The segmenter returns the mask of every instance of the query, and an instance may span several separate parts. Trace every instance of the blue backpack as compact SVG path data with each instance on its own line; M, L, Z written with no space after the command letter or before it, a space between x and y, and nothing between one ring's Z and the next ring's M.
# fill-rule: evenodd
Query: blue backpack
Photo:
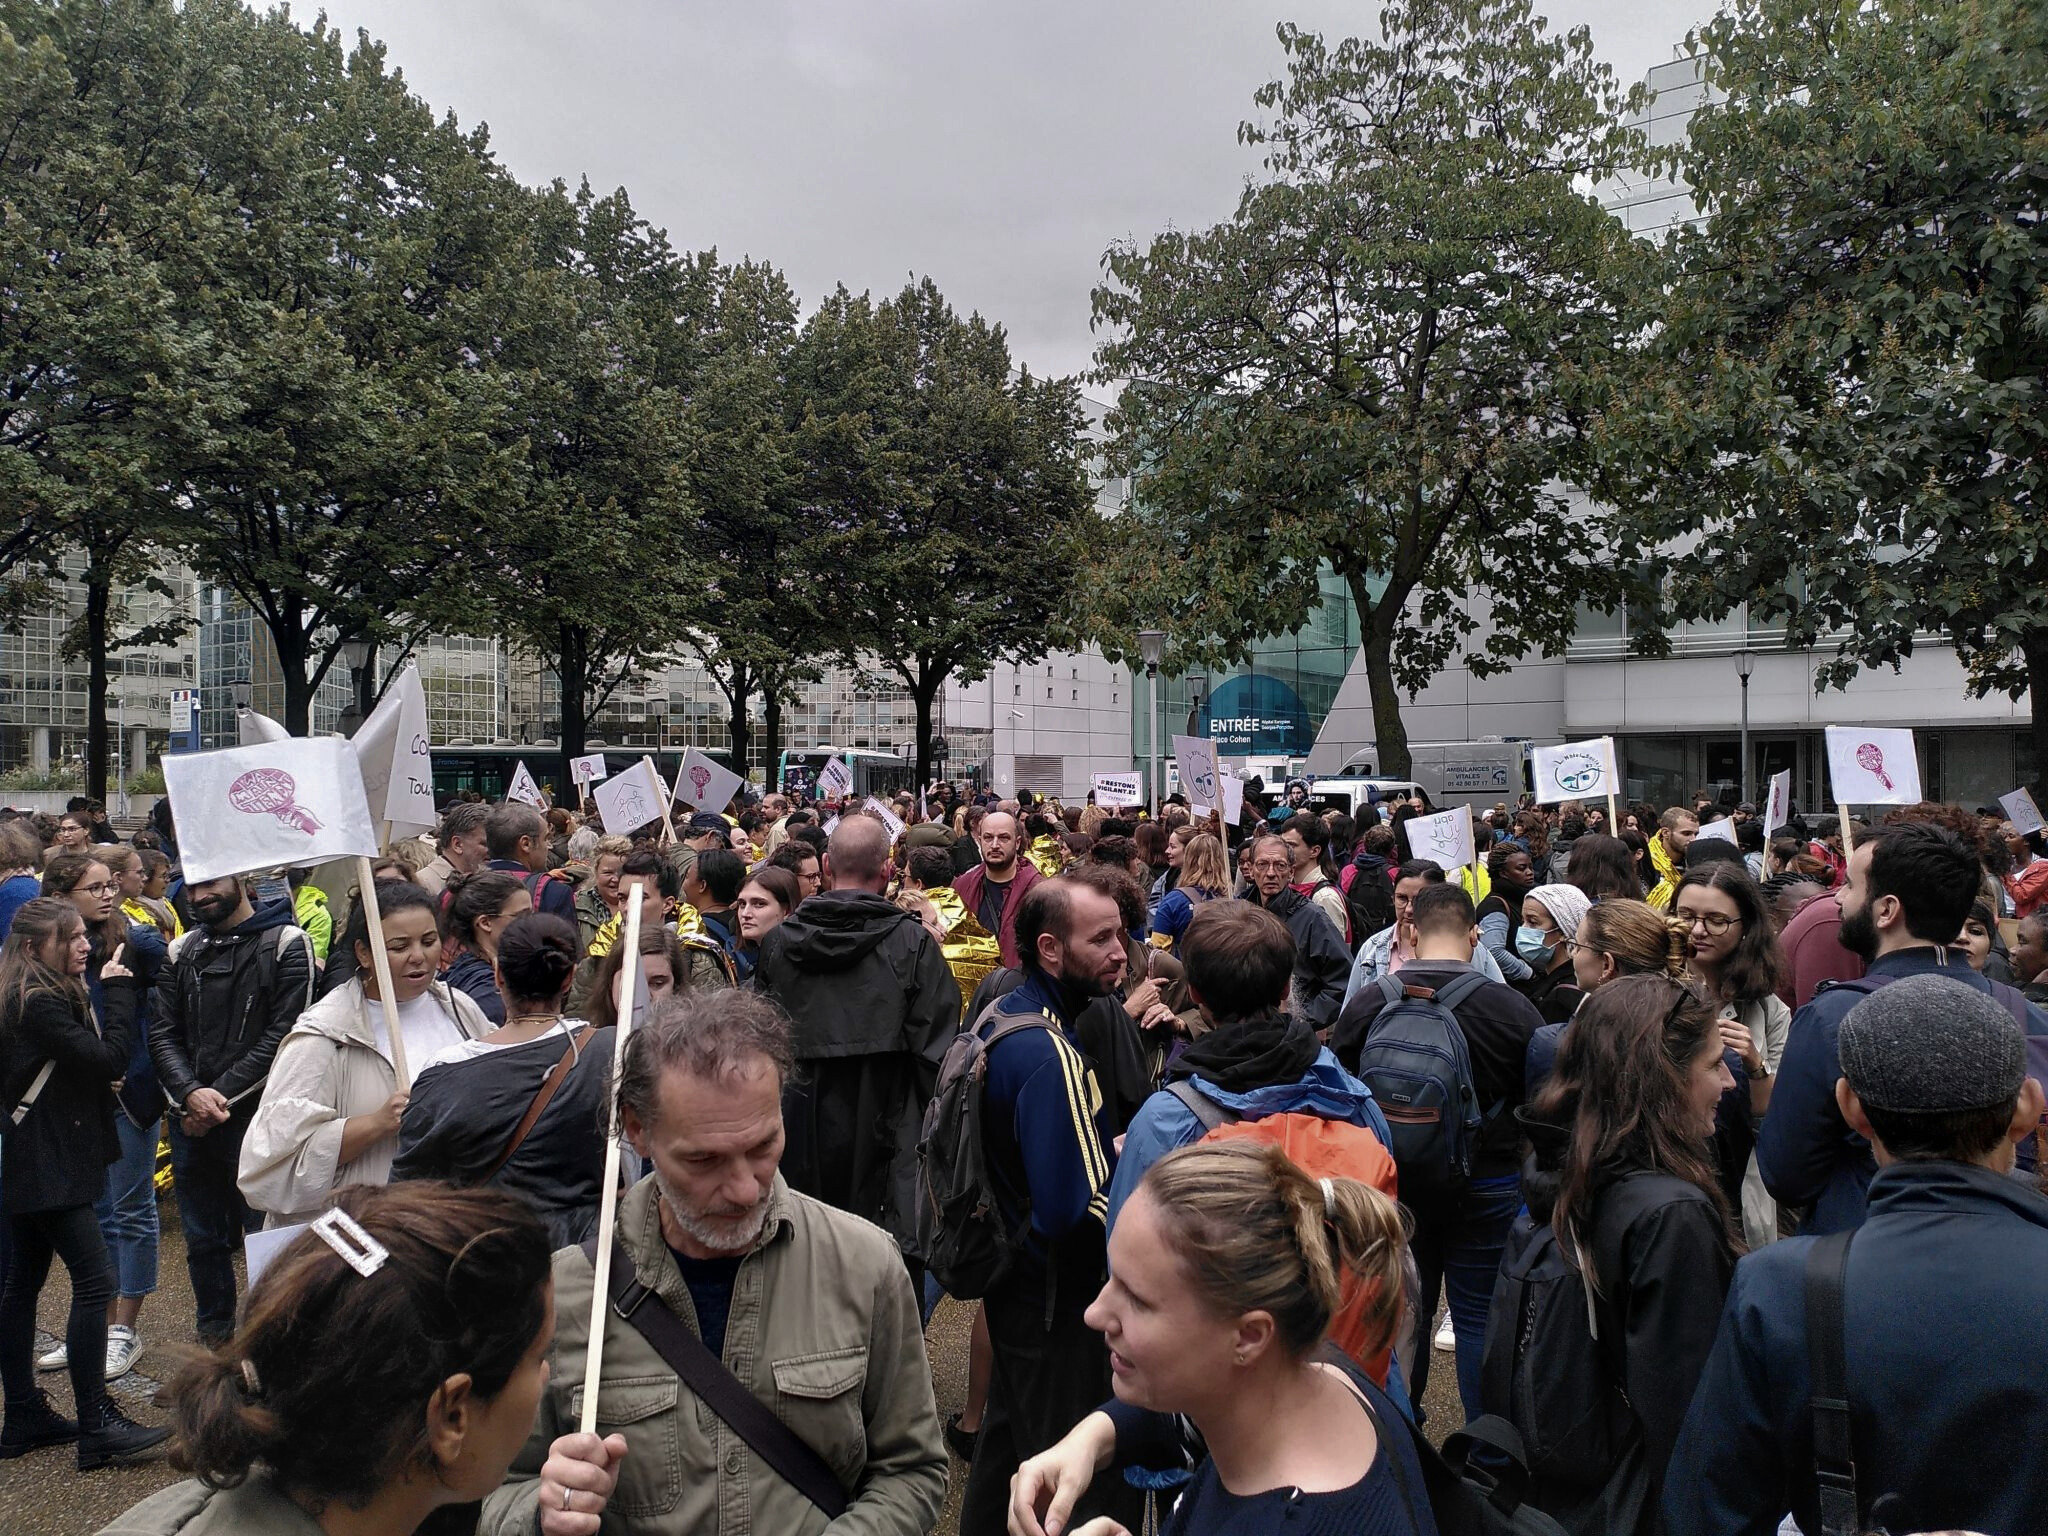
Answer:
M1383 1004L1363 1043L1355 1073L1371 1090L1389 1125L1402 1202L1412 1207L1439 1207L1462 1191L1469 1180L1477 1143L1485 1124L1500 1109L1482 1113L1463 1030L1455 1017L1455 1008L1488 982L1482 974L1468 971L1438 989L1403 983L1395 974L1384 975L1376 982Z

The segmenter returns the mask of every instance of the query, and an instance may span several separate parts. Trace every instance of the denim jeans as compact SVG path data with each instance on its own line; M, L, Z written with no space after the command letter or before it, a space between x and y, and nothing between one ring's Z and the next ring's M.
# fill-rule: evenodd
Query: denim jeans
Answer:
M154 1180L160 1125L139 1130L124 1112L115 1115L121 1155L108 1167L107 1188L94 1210L111 1257L119 1298L142 1298L157 1289L160 1227Z
M169 1132L178 1204L187 1245L187 1262L195 1299L197 1332L202 1343L217 1344L231 1336L235 1326L236 1294L232 1260L247 1234L261 1228L261 1216L243 1199L236 1182L240 1146L253 1114L253 1105L198 1137L187 1137L173 1121Z
M1522 1204L1519 1177L1509 1175L1471 1181L1452 1207L1442 1213L1417 1211L1412 1245L1421 1280L1421 1299L1416 1321L1422 1335L1410 1391L1419 1423L1430 1369L1437 1302L1440 1290L1446 1291L1456 1340L1456 1368L1460 1398L1468 1421L1480 1415L1480 1375L1488 1313L1507 1238Z
M62 1259L69 1275L71 1294L66 1337L70 1371L80 1428L97 1429L102 1425L107 1306L114 1293L114 1278L104 1239L90 1206L80 1206L6 1217L11 1252L4 1286L0 1286L0 1385L9 1408L32 1401L36 1391L32 1360L37 1303L54 1255Z

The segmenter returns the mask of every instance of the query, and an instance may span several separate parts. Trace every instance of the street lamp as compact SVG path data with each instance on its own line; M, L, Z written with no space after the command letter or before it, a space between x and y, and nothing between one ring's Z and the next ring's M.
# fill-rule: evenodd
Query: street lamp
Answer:
M351 672L352 702L350 709L343 712L340 723L343 734L351 735L370 712L371 679L369 673L376 651L374 644L367 639L357 638L342 642L338 649L342 660Z
M1163 797L1160 773L1160 745L1158 724L1161 717L1158 677L1166 636L1162 631L1148 629L1139 632L1137 638L1148 681L1147 696L1147 728L1149 755L1147 786L1153 815L1156 820L1161 813Z
M1745 648L1737 653L1738 671L1741 693L1740 734L1740 801L1747 803L1751 802L1751 776L1749 718L1749 685L1756 659L1754 651Z
M245 674L232 679L231 686L234 701L237 711L248 711L253 705L253 681Z

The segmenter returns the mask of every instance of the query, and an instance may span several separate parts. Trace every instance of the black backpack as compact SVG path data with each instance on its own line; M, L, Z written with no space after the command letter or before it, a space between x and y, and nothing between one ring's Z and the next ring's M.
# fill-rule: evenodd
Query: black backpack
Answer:
M1368 938L1392 926L1395 921L1393 893L1384 873L1353 865L1351 884L1343 893L1350 919L1353 951Z
M940 1066L935 1094L925 1112L918 1149L919 1173L917 1240L928 1270L952 1296L961 1299L981 1298L1009 1272L1029 1225L1029 1198L1022 1200L1016 1226L1006 1222L986 1150L984 1102L989 1050L1000 1040L1021 1030L1052 1027L1042 1014L1024 1014L1004 1019L991 1030L1002 1000L1000 996L951 1042Z
M1403 983L1396 974L1379 977L1377 984L1383 1003L1362 1044L1355 1075L1369 1086L1388 1123L1403 1203L1413 1208L1438 1208L1462 1191L1468 1182L1479 1136L1492 1114L1482 1113L1463 1031L1454 1009L1489 981L1478 972L1465 972L1438 989Z

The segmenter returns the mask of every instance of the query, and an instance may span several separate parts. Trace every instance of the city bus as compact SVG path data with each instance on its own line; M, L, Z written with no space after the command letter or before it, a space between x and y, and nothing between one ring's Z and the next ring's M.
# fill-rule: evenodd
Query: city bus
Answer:
M818 777L827 762L837 756L845 759L853 774L852 795L863 798L870 795L884 797L911 788L916 766L899 753L861 749L821 747L807 750L786 750L780 754L775 785L786 794L814 794Z
M432 748L435 802L438 807L473 792L487 802L502 802L518 765L523 760L536 782L556 801L574 806L574 796L564 796L561 787L561 754L553 745L474 745L460 742ZM603 752L609 773L615 774L633 765L644 756L651 756L665 782L672 784L686 750L675 748L659 750L592 747L591 752ZM708 747L705 754L723 766L730 766L730 749Z

